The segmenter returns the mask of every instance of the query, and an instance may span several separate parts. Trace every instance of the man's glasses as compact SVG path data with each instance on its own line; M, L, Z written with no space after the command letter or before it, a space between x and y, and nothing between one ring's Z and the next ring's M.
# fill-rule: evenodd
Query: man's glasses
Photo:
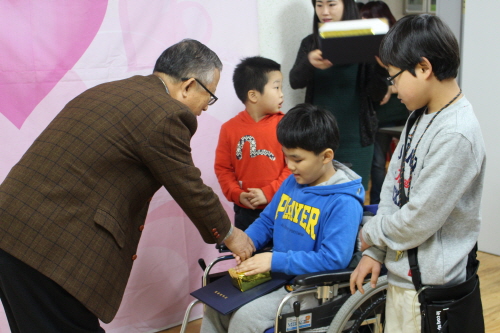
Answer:
M393 76L387 77L387 81L389 81L390 85L394 85L394 79L398 76L403 72L406 70L403 69Z
M196 78L194 78L198 84L200 84L210 95L211 96L209 102L208 100L208 104L209 106L214 104L218 99L211 91ZM181 78L182 81L186 81L190 79L188 78Z

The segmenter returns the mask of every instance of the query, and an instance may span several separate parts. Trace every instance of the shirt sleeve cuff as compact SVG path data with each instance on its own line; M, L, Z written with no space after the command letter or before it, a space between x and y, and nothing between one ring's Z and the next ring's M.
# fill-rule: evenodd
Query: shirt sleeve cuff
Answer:
M384 263L385 259L386 253L385 249L378 248L378 247L373 246L367 249L363 252L363 256L368 256L373 259L377 261L382 264Z
M232 223L230 229L228 232L221 242L221 243L225 241L226 239L230 237L234 229L234 225Z

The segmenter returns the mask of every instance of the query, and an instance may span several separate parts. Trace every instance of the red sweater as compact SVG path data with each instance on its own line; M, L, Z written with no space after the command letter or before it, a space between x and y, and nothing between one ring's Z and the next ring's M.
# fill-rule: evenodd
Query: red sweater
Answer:
M246 111L242 112L222 125L216 152L215 165L215 170L219 183L226 198L240 206L246 207L240 204L239 197L242 192L246 192L248 188L261 188L269 203L284 179L290 175L290 171L286 165L281 146L276 138L276 128L278 123L284 115L280 112L275 114L268 115L258 122L254 121ZM266 206L258 206L262 208Z

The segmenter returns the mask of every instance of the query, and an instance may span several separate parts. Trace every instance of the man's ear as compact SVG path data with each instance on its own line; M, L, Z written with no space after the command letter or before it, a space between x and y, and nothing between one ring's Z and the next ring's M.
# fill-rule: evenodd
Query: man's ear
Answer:
M430 62L426 57L422 57L420 62L417 65L415 70L417 75L418 74L423 75L425 79L426 78L429 77L433 72L432 64Z
M334 158L334 153L332 149L331 148L327 148L322 152L323 156L323 164L326 164L331 162Z
M188 80L184 81L182 81L181 86L181 92L183 97L186 98L190 92L194 89L195 85L195 79L193 78L189 78Z
M260 95L260 93L258 91L254 90L249 90L247 94L247 98L251 103L255 103L257 102Z

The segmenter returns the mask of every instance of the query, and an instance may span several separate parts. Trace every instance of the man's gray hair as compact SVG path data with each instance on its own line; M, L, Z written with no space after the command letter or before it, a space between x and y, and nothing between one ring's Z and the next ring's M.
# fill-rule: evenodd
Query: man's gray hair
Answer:
M164 73L177 80L184 78L196 78L205 84L209 84L213 81L215 69L222 70L222 63L217 55L213 51L203 44L198 41L191 39L184 39L176 44L172 45L163 52L157 60L154 68L154 72L159 72Z

